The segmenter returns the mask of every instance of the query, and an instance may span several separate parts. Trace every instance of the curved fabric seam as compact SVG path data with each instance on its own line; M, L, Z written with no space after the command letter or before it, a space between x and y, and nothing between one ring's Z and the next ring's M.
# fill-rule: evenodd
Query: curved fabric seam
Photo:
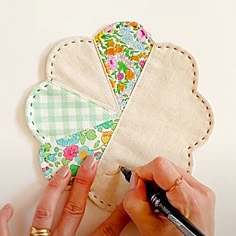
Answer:
M75 38L71 39L69 39L61 42L52 50L48 58L47 65L47 73L48 71L47 79L50 81L56 81L56 78L53 77L54 64L56 63L56 59L60 54L62 52L63 48L70 46L75 46L77 42L78 43L86 43L93 44L95 48L95 49L97 53L97 48L93 41L93 39ZM97 104L107 109L112 110L111 108L91 98L88 98L84 93L83 96ZM116 107L119 111L120 112L121 112L113 92L111 89L111 88L110 84L108 84L109 88L111 91L114 102L115 100ZM76 93L82 94L81 93L76 90L73 91ZM109 82L107 79L106 75L105 75L107 83ZM103 72L104 72L103 66L102 68ZM100 59L99 57L99 60L101 63ZM69 89L73 90L72 88Z
M67 89L68 88L64 86L60 86L61 84L57 82L53 81L46 81L38 85L28 98L27 102L26 111L26 116L28 121L28 125L30 129L34 132L34 136L39 139L42 143L47 142L51 141L49 140L47 141L47 139L42 133L35 123L32 117L33 117L33 107L36 96L40 96L40 94L41 90L47 88L49 83L54 84L59 87L73 93L74 95L79 96L80 96L80 93L75 93ZM89 99L82 96L81 96L82 98L87 100L92 103L99 106L99 105L90 100ZM111 112L118 116L119 118L119 113L117 113L111 110L108 111ZM66 134L62 137L69 135L71 134ZM61 137L57 137L55 140L59 139ZM104 107L101 108L105 109ZM93 127L97 125L92 126Z

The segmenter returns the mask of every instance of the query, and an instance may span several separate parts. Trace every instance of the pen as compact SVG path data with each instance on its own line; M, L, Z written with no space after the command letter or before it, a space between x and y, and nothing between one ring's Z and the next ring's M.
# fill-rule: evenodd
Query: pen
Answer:
M170 204L166 196L166 192L157 185L156 186L155 182L148 181L147 183L146 181L146 190L147 198L151 204L152 208L153 208L154 212L159 212L166 216L168 220L174 224L185 236L205 236L198 228L178 211L175 207ZM124 167L120 167L120 169L124 176L127 181L130 182L130 179L132 174L131 170L128 169Z

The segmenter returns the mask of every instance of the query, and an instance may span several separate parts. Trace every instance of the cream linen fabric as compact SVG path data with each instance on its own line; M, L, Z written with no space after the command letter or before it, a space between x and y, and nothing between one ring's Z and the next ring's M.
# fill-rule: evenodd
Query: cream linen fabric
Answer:
M98 205L108 210L112 210L122 199L127 190L128 186L119 170L119 165L134 169L139 166L147 163L157 156L162 156L168 158L176 164L186 170L191 171L192 161L191 154L193 148L206 140L210 132L212 125L212 115L208 104L200 95L196 93L197 73L196 63L191 55L181 49L169 44L160 44L153 47L150 57L125 109L122 115L119 123L104 153L99 165L98 172L90 193L90 198Z
M91 39L85 38L71 38L59 43L52 51L48 57L47 66L47 78L50 80L54 80L62 84L72 90L102 106L116 112L120 112L119 107L117 103L114 95L110 86L109 82L106 77L97 53L95 45Z
M169 159L187 171L191 171L192 163L192 150L207 140L213 125L213 118L211 109L206 100L199 95L196 88L198 73L196 64L192 56L179 47L169 44L159 44L154 46L142 73L124 111L100 162L96 178L89 194L90 198L99 206L109 211L119 204L128 188L128 185L119 171L120 165L133 169L150 161L157 156L163 156ZM110 110L120 112L118 105L99 58L95 44L91 39L83 38L72 38L59 43L50 54L47 63L47 79L52 80Z

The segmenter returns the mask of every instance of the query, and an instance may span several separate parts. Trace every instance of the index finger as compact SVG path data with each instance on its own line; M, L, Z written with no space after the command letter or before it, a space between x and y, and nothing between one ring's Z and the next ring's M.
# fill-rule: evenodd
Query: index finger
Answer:
M62 215L56 228L54 235L74 235L83 217L90 188L94 180L96 172L98 162L94 156L88 156L79 169L74 181L72 189Z
M50 229L52 225L57 205L62 193L66 187L70 179L71 175L71 174L70 170L68 166L63 166L58 172L50 181L46 188L36 209L32 224L33 227L37 228L41 228Z

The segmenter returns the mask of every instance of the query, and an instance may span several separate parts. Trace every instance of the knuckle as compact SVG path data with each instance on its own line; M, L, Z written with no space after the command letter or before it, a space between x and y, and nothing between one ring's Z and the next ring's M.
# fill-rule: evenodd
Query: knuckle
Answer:
M51 218L52 214L52 212L48 209L46 209L39 207L36 209L35 215L35 219L38 220L47 220Z
M77 184L81 185L86 186L90 183L89 182L88 178L84 177L86 176L77 175L75 178L74 182Z
M64 209L64 212L69 215L77 217L79 216L83 216L85 211L85 206L82 205L78 203L75 203L70 201L68 202L67 203Z
M58 189L60 185L59 180L58 182L56 178L55 178L51 180L48 185L48 188L53 190Z
M116 235L114 231L114 225L110 222L102 224L97 230L96 235L97 236L112 236Z
M117 211L122 218L127 218L127 214L124 209L123 206L123 204L121 204L117 206L115 210L116 211Z
M212 192L214 191L209 188L206 188L204 195L206 196L206 198L212 202L215 202L215 197L216 199L215 194L216 193Z
M164 167L166 163L168 163L170 162L166 159L162 157L159 157L155 158L153 162L154 164L157 169L162 169L163 167L163 165Z

